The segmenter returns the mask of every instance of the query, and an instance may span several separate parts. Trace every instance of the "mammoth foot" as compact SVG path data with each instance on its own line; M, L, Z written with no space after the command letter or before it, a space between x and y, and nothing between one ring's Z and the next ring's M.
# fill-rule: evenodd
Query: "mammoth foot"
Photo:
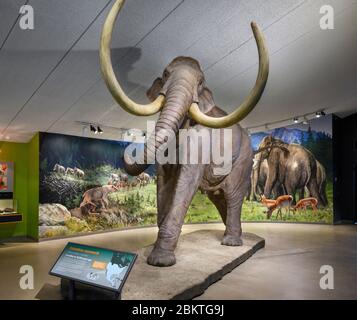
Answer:
M243 242L241 238L242 237L230 235L224 235L223 239L221 243L222 245L231 246L242 246L243 244Z
M147 262L149 265L161 267L166 267L174 265L176 263L176 259L173 251L158 249L154 248L150 254L147 259Z

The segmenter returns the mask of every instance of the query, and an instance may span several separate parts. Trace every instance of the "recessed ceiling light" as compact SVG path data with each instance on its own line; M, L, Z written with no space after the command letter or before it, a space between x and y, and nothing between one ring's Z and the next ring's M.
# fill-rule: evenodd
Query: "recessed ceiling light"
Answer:
M299 121L299 120L296 116L294 119L293 117L293 122L297 124Z

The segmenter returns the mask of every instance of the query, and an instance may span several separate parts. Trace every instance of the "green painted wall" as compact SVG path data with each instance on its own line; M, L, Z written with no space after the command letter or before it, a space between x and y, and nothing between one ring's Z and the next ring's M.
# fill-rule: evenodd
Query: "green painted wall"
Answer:
M0 239L15 237L28 236L37 239L38 237L38 215L39 193L39 136L37 133L34 138L28 143L20 143L0 142L0 161L14 162L14 197L17 201L17 211L23 215L23 221L19 223L0 224Z

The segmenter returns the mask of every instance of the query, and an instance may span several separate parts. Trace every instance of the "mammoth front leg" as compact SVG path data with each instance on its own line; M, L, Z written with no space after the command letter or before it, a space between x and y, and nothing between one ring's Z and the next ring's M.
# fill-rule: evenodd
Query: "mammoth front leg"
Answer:
M199 166L188 165L186 166L180 166L177 178L176 187L173 191L172 197L168 207L168 212L160 214L162 218L159 225L159 230L158 237L153 250L147 260L148 264L156 266L172 266L176 261L174 253L184 220L185 215L191 202L193 197L197 190L201 180L204 169Z
M160 227L167 213L169 212L175 190L176 184L178 179L179 171L179 165L164 165L162 166L158 166L157 179L157 210L158 214L157 221L158 227Z

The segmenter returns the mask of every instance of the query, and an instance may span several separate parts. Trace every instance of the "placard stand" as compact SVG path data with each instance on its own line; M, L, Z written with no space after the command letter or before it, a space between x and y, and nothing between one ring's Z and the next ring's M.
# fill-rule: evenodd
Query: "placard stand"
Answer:
M103 289L76 281L72 280L68 280L61 277L61 294L63 299L70 300L121 300L121 292L115 292Z
M75 281L71 280L69 281L68 292L68 300L76 300L76 294Z

